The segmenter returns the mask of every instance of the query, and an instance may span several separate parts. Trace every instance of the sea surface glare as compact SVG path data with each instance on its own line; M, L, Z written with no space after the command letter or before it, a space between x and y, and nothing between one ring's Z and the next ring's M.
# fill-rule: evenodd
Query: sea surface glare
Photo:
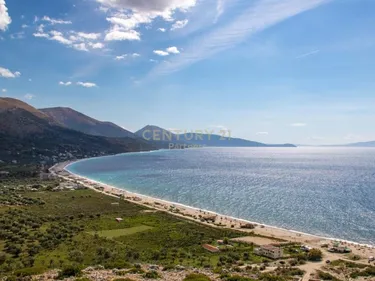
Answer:
M83 160L70 165L67 169L76 174L130 191L215 212L282 228L324 236L375 245L375 149L369 148L305 148L211 148L176 150L165 150L146 153L133 153Z

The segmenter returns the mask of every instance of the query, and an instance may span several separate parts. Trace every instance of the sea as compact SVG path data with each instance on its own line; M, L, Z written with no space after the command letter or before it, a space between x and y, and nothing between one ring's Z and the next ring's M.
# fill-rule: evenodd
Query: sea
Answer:
M375 148L297 147L299 148L207 148L176 150L162 150L149 152L131 153L81 160L70 165L66 168L72 173L122 189L234 217L290 230L365 244L375 245Z

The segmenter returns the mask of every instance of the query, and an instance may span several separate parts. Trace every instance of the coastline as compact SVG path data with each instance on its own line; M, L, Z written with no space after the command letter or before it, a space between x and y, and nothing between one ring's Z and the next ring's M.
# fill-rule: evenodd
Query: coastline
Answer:
M330 237L326 237L278 227L220 214L211 211L161 199L129 191L78 175L66 169L75 162L89 160L84 158L81 160L59 163L50 168L50 171L67 180L71 180L76 181L85 186L91 189L104 194L118 198L122 198L130 202L148 207L160 211L168 212L174 215L213 227L225 228L229 228L245 232L250 232L262 236L269 237L268 242L266 238L263 243L270 242L270 239L276 239L272 242L279 243L281 239L287 242L295 242L311 246L311 247L320 248L322 244L329 244L335 241L339 242L351 248L353 254L358 254L364 258L375 255L375 245L366 244ZM202 218L213 217L217 218L211 223L202 221ZM245 229L240 226L245 224L251 224L256 227L253 229ZM62 171L66 175L61 175ZM244 242L254 242L250 240Z

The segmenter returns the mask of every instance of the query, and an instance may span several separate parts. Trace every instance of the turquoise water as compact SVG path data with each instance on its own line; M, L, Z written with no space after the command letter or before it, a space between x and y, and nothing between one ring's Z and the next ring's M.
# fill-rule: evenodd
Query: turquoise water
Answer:
M240 218L288 229L319 235L375 245L375 149L349 148L203 148L203 149L159 151L147 153L133 153L85 160L77 162L69 166L67 170L85 177L134 192L159 198Z

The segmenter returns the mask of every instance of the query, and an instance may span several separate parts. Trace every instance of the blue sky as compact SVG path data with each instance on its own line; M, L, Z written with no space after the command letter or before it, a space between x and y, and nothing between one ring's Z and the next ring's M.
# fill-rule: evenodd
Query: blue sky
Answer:
M166 128L191 131L209 129L218 132L224 128L230 130L233 136L270 143L328 144L375 140L375 78L375 0L113 0L61 0L57 1L43 0L0 0L0 95L22 99L36 107L68 106L100 120L107 120L134 131L150 123Z

